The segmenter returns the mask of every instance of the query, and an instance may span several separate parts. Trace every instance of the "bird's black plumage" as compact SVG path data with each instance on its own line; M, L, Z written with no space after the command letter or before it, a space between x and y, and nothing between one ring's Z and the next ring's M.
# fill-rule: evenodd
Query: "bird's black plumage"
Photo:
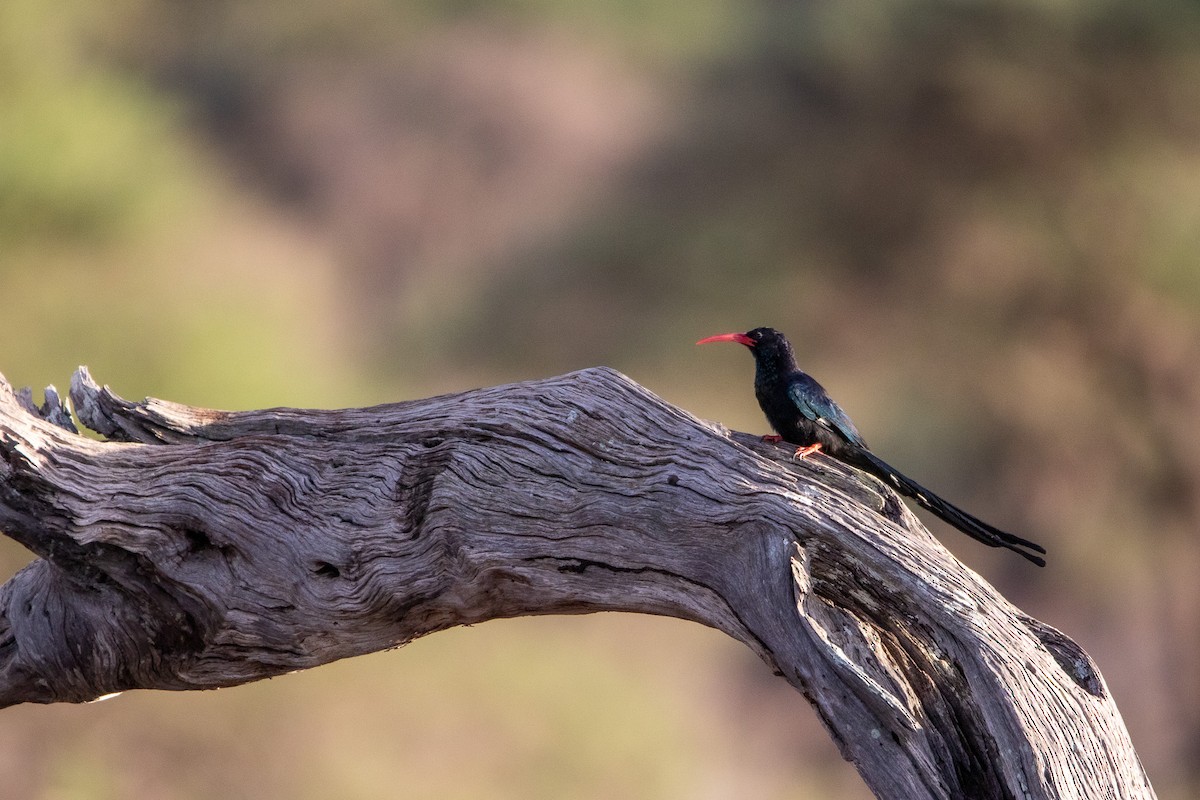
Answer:
M700 341L734 341L748 346L756 360L755 393L770 425L783 440L801 447L817 445L826 453L850 465L875 475L964 533L989 546L1008 548L1041 567L1045 560L1033 553L1046 553L1042 546L991 526L948 502L901 473L873 454L851 420L817 381L797 367L792 349L786 337L774 328L761 327L742 334L725 334Z

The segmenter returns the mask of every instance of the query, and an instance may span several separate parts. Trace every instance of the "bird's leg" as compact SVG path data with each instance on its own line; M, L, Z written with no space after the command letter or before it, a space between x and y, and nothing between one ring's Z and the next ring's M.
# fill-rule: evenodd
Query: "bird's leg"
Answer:
M771 443L777 443L782 441L782 436L775 434L769 434L761 436L761 441Z
M805 447L798 448L793 456L793 459L800 459L802 460L812 453L820 451L822 447L821 443L818 442Z

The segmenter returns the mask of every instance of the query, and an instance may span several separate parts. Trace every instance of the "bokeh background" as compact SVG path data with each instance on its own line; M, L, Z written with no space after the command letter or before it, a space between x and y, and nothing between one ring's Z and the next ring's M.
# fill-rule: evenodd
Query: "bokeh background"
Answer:
M1074 636L1098 661L1161 798L1200 796L1200 98L1200 6L1193 0L838 0L457 0L449 2L274 0L4 0L0 15L0 368L15 385L64 384L80 362L121 393L223 408L366 405L610 364L682 407L746 431L764 430L750 387L752 362L740 348L694 349L699 336L771 323L791 334L802 363L835 393L880 454L989 520L1049 546L1051 565L1041 572L931 521L931 528L1023 609ZM241 688L199 694L139 693L84 707L19 707L0 712L0 793L6 798L868 798L804 702L740 646L696 625L627 614L498 622L438 634L403 648ZM11 575L29 556L6 541L0 564Z

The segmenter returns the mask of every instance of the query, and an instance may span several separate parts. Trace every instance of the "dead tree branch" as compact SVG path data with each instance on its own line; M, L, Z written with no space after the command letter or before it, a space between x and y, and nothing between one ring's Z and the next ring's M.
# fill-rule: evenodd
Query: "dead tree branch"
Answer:
M0 529L40 557L0 587L0 705L83 701L130 688L199 689L228 686L388 648L441 629L501 617L617 610L674 616L715 627L747 645L812 702L840 749L880 798L1153 798L1114 703L1088 655L1061 633L1024 615L942 548L889 489L822 456L791 463L790 452L698 420L610 369L592 369L546 380L365 409L218 412L154 400L131 404L77 372L70 393L77 416L104 441L78 436L55 393L39 408L0 379Z

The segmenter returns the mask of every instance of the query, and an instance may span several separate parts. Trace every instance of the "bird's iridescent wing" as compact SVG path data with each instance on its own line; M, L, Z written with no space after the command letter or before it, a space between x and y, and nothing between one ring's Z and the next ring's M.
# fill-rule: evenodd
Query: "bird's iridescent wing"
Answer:
M861 447L867 447L865 442L848 416L815 379L803 372L797 372L789 377L787 389L789 398L806 418L825 426L838 433L848 441Z

